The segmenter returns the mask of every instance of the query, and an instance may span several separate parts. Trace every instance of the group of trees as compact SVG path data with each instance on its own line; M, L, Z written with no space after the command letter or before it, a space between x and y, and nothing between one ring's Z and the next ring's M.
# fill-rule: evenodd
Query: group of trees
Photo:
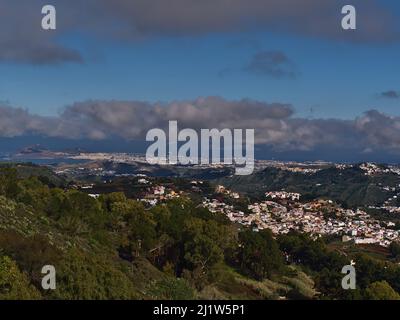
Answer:
M239 234L240 246L238 252L238 256L241 270L247 275L256 279L261 280L271 277L273 273L283 272L285 266L283 254L281 252L277 243L274 239L270 230L263 230L259 232L254 232L250 230L245 230Z
M322 239L312 239L309 235L292 232L286 235L281 235L278 240L281 249L289 256L292 263L300 264L308 273L313 275L318 289L322 293L322 298L331 299L385 299L399 299L400 285L400 268L394 263L387 261L380 261L362 253L358 253L352 256L345 256L335 251L328 250L327 246ZM352 259L355 263L357 288L354 290L343 290L341 286L341 282L344 275L341 273L342 267L349 264Z
M32 237L17 231L0 231L0 253L12 261L37 292L48 298L131 298L135 296L135 290L132 286L135 275L126 266L138 259L146 259L163 272L176 279L186 279L182 282L174 282L173 287L179 290L188 285L196 290L200 290L210 283L217 282L225 267L232 267L247 276L260 280L270 276L273 272L281 272L284 265L282 255L271 233L267 232L256 233L248 231L240 231L222 215L213 213L193 203L190 199L182 197L157 206L149 210L140 202L127 198L124 193L111 193L102 195L99 199L95 199L77 190L66 188L62 189L47 185L37 177L18 178L16 170L8 168L0 171L0 195L17 203L27 210L33 212L38 220L44 219L51 232L47 234L37 234ZM58 287L55 293L45 293L40 289L41 267L46 264L58 265ZM53 233L57 233L64 242L56 243ZM172 283L168 278L159 286Z
M275 238L269 229L258 232L235 226L223 215L211 213L184 196L148 209L140 202L127 198L124 193L108 193L95 199L77 190L66 188L58 188L35 176L20 178L14 168L0 169L0 198L19 205L14 209L16 216L24 211L33 213L33 217L45 225L42 230L36 230L33 235L14 227L8 230L7 223L0 228L0 298L46 299L99 299L170 298L193 298L206 286L221 281L230 269L256 281L289 274L288 264L295 264L314 278L317 288L323 298L346 299L397 299L400 288L400 268L393 263L378 261L363 255L354 256L357 266L357 290L341 290L341 280L343 276L340 272L343 266L349 263L349 258L328 249L323 240L314 240L309 235L292 232ZM139 286L134 265L139 261L144 261L162 275L154 282ZM46 264L55 265L57 272L57 290L48 292L41 290L41 267ZM393 244L391 250L394 257L399 255L399 248ZM0 203L0 218L8 216L2 212L7 205Z
M397 261L399 261L400 259L400 243L395 241L391 243L389 247L389 250L392 257L393 258Z
M120 237L119 248L120 256L125 259L132 260L139 256L144 256L162 270L169 270L174 276L186 278L193 286L199 290L210 282L217 281L216 276L222 264L226 264L253 278L261 280L269 276L274 272L280 272L284 265L283 256L270 232L255 233L248 231L239 232L225 217L219 214L212 214L207 210L197 206L190 200L183 198L159 205L147 211L140 203L127 199L120 192L101 196L99 200L106 211L113 217L110 227Z
M28 299L38 299L40 295L39 291L31 284L29 278L23 273L21 271L17 265L14 260L7 256L0 255L0 300L9 299L17 300Z

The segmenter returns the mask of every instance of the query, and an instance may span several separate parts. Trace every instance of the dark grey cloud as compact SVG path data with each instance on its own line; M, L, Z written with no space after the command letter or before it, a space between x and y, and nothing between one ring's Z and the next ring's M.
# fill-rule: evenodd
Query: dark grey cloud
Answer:
M203 34L201 33L241 30L255 27L272 31L280 31L308 35L364 41L386 41L396 37L395 28L396 19L389 10L384 8L381 1L375 0L366 1L360 0L353 0L352 4L358 8L359 27L357 32L347 33L340 29L341 13L341 8L349 3L344 0L323 1L317 0L202 0L114 0L111 5L109 0L96 1L117 18L125 22L132 36L138 33L145 34Z
M380 97L392 99L399 99L400 97L400 92L392 90L390 90L380 93Z
M364 116L356 119L355 124L356 129L361 132L365 135L365 139L371 144L371 147L382 145L387 149L398 150L400 149L400 117L396 117L383 114L375 110L367 111Z
M66 62L82 62L83 58L78 51L58 43L58 36L63 33L67 29L60 26L60 31L44 31L41 27L42 14L41 13L42 6L49 3L39 0L20 0L16 1L8 0L1 0L0 5L0 61L6 61L27 63L34 64L54 64Z
M269 76L275 78L281 78L285 77L294 78L298 75L294 63L287 57L285 53L278 51L262 51L255 54L249 64L245 67L245 71L258 75Z
M207 97L189 101L175 101L168 103L152 103L137 101L85 101L69 106L57 117L44 117L31 114L26 110L0 105L0 137L15 137L27 135L34 135L72 139L83 139L100 140L118 137L126 141L143 140L148 130L155 128L168 129L168 120L176 120L180 129L187 128L199 129L208 128L255 129L256 143L261 146L266 146L280 152L287 151L309 151L320 147L356 149L370 151L383 150L396 153L400 153L400 118L387 115L374 110L369 111L353 120L329 119L306 119L297 117L291 104L261 102L247 99L232 101L217 97Z
M50 43L43 43L41 44L35 43L27 39L26 41L16 42L10 42L4 41L0 42L0 61L19 62L38 65L55 64L68 62L75 63L82 63L83 59L81 55L78 51L67 48Z
M23 135L28 134L49 134L51 135L54 131L60 119L50 118L30 114L27 110L19 108L14 108L8 105L0 105L0 137L14 137Z
M378 0L353 0L352 4L356 6L358 11L358 29L354 32L345 32L340 28L341 8L348 1L340 0L331 1L311 0L169 0L93 0L77 1L53 0L51 3L57 7L57 31L43 31L40 26L41 18L41 7L50 2L41 0L0 0L0 61L12 61L44 64L44 63L79 62L83 60L81 53L59 41L61 36L75 32L109 40L134 40L145 37L158 36L200 35L209 33L254 30L270 31L349 41L374 42L384 42L399 40L395 15Z
M190 101L174 101L167 104L157 103L153 104L135 101L89 101L75 104L66 108L60 118L60 124L57 132L62 134L70 132L72 127L75 135L80 133L85 136L99 139L114 135L129 139L143 138L150 128L160 128L167 129L169 120L177 120L181 126L194 129L209 128L244 128L257 122L262 119L272 122L278 122L291 116L294 111L290 105L276 103L268 104L251 100L228 101L219 97L208 97Z

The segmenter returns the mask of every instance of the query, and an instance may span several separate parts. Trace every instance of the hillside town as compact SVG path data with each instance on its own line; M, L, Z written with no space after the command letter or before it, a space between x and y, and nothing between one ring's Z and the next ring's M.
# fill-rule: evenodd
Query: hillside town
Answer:
M376 210L394 215L399 214L400 186L399 182L394 183L387 180L377 180L372 185L387 195L386 200L378 203L360 208L345 209L336 202L325 197L312 200L305 200L300 193L271 190L265 189L264 199L257 201L249 201L245 195L231 190L222 185L216 185L214 193L206 194L200 188L203 181L199 179L191 181L191 189L183 191L170 185L157 184L151 176L146 174L118 173L109 168L105 168L98 162L92 162L85 165L68 166L62 169L54 170L59 174L70 174L79 176L90 175L101 178L106 177L111 180L126 176L136 179L138 185L145 190L137 199L145 205L151 207L167 200L186 196L190 193L197 193L203 199L201 205L215 213L220 213L229 218L232 222L251 227L255 231L269 228L275 234L284 234L292 230L310 233L316 236L325 235L337 237L346 242L353 242L357 244L375 244L387 247L395 240L399 240L400 235L396 224L388 220L378 220L366 212L367 209ZM258 169L272 167L292 174L313 175L331 165L324 162L305 163L270 161L258 161ZM372 163L362 163L357 165L343 164L332 165L340 174L346 170L361 170L360 174L367 177L391 176L397 178L400 174L400 167L390 165L384 166ZM118 160L131 161L144 161L139 155L113 154L111 160L115 161L116 156ZM104 154L88 154L97 160L104 159ZM99 197L98 193L92 192L91 197ZM242 202L242 206L236 206L235 202ZM316 182L315 187L320 188L321 184ZM87 158L87 154L78 155ZM82 189L92 188L83 186Z
M165 185L158 183L151 177L142 174L137 176L137 183L143 187L145 191L137 200L150 207L155 206L168 200L188 196L192 193L199 193L203 199L200 205L212 212L223 214L231 221L238 224L250 227L255 231L270 229L275 235L286 234L292 230L309 233L315 236L334 236L345 242L352 242L356 244L374 244L387 247L393 242L400 239L400 233L395 228L395 223L388 221L381 221L372 217L362 209L345 209L331 199L316 199L312 201L303 201L300 193L281 191L266 191L264 200L248 204L242 195L221 185L216 186L213 194L204 195L201 189L204 181L198 180L190 181L191 189L183 191L171 184ZM245 201L247 209L240 209L234 204L239 201ZM98 197L98 193L91 196Z
M309 233L317 236L322 235L329 235L340 236L343 242L347 242L352 241L357 244L378 244L385 247L389 246L392 241L399 239L399 232L392 228L396 225L392 222L384 222L373 219L365 211L359 210L343 209L332 201L322 199L304 203L300 202L301 195L297 193L291 193L283 191L277 192L267 192L265 201L254 203L247 206L251 214L246 214L242 211L235 210L234 206L226 204L216 199L204 199L203 206L207 208L212 212L218 212L224 214L233 222L252 227L254 231L265 229L269 229L275 234L283 234L287 233L291 230L296 230ZM222 190L220 185L217 190Z

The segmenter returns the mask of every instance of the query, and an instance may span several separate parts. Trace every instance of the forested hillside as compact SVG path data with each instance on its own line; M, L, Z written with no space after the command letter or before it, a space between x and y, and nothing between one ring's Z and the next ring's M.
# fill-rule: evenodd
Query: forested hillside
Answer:
M400 183L400 179L398 175L388 173L383 176L378 175L374 176L367 176L364 171L355 166L341 170L333 167L321 170L315 173L307 174L292 172L275 168L268 168L248 176L234 176L220 179L220 183L234 190L248 193L256 197L263 197L265 191L270 190L279 190L284 189L291 192L298 192L302 194L303 199L311 199L325 197L336 201L347 207L353 207L382 204L391 194L383 190L379 184L395 187Z
M0 299L307 299L398 298L400 289L400 268L392 262L383 262L358 253L353 257L343 255L328 249L322 238L314 242L308 235L293 233L275 238L269 230L254 232L250 229L234 225L222 214L214 214L199 206L187 197L167 201L150 209L144 207L140 202L127 198L124 193L103 194L98 199L62 184L56 184L33 169L30 174L19 174L21 168L7 167L0 170ZM341 290L341 268L349 262L351 257L357 259L359 288L354 291ZM41 286L42 275L41 270L44 265L54 265L57 272L57 290L43 290Z

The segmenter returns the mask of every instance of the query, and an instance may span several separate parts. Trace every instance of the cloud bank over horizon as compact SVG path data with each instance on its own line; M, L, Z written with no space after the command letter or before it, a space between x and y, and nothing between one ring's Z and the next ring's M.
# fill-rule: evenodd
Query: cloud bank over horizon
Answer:
M160 128L168 131L168 120L177 120L179 129L189 128L198 129L226 128L233 129L255 129L256 145L263 147L267 147L277 152L300 151L310 151L323 147L352 150L362 150L366 155L382 150L395 154L400 154L400 117L391 116L375 110L368 111L352 120L332 119L307 119L296 116L294 108L291 104L262 102L248 99L236 100L229 100L219 97L204 97L189 101L174 101L167 103L151 103L140 101L83 101L66 107L58 117L48 117L32 114L26 110L6 105L0 105L0 137L7 138L26 136L36 136L77 140L84 139L99 141L114 138L126 141L144 141L147 131L154 128Z

